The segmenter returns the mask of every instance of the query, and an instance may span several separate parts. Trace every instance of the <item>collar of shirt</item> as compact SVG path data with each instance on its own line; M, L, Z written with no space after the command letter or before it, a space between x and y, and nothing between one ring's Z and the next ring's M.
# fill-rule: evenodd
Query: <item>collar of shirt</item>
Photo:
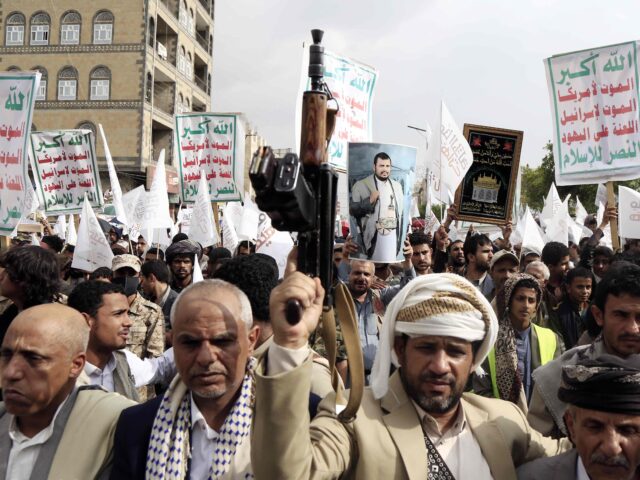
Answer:
M158 306L163 307L167 300L169 296L171 289L171 287L167 284L165 292L163 293L161 297L157 302Z
M103 369L101 369L87 361L85 362L85 366L84 368L85 372L91 379L108 375L112 375L112 374L116 367L116 361L115 357L112 353L108 361Z
M585 467L582 461L580 456L578 454L577 459L577 465L576 470L577 474L576 476L576 480L590 480L590 478L586 471Z
M54 415L52 420L49 425L34 436L30 438L24 435L20 430L17 424L17 418L14 416L11 421L9 428L9 435L14 445L17 444L24 448L32 446L41 445L47 441L52 436L54 427L55 421L60 411L67 401L69 397L68 395L63 402L59 406Z
M453 426L445 432L442 432L436 420L419 406L415 401L411 400L417 412L424 430L427 433L434 443L446 437L455 437L461 434L466 429L467 425L465 414L461 402L459 405L457 415Z
M215 440L218 436L218 432L217 432L207 424L206 420L197 406L193 398L193 395L191 395L191 421L193 429L200 429L205 435L208 440Z
M529 336L531 330L531 326L530 326L524 330L520 331L516 329L514 329L516 337L517 337L521 340L527 339Z

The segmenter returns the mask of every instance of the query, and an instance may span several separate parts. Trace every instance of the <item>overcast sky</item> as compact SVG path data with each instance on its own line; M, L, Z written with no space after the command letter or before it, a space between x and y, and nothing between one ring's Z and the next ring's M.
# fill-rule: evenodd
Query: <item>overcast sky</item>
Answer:
M316 0L223 0L216 2L212 98L214 111L242 111L268 143L276 148L294 147L294 120L302 57L302 41L310 42L310 28L325 29L324 44L326 48L375 67L380 72L373 103L373 141L406 144L422 148L424 140L406 125L439 127L439 102L443 98L459 126L469 123L524 130L524 139L521 163L535 166L540 163L545 142L551 138L551 120L543 60L551 55L639 39L640 0L555 0L368 0Z

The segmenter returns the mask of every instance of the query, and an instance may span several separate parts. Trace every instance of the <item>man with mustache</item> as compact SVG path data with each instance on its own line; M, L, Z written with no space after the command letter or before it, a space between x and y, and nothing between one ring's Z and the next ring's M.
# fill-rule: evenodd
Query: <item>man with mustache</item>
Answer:
M215 279L201 281L186 288L175 301L172 314L173 328L171 332L175 358L178 373L163 396L124 411L117 425L112 479L211 478L252 478L253 471L250 458L250 434L253 410L253 369L255 362L252 355L259 329L252 326L253 321L250 303L245 294L236 287L224 281ZM305 401L305 410L308 404L308 397Z
M191 284L193 280L194 263L198 261L202 251L198 244L185 238L174 243L167 248L165 255L166 261L171 271L172 277L171 288L179 293L185 288Z
M339 478L378 479L512 479L516 477L515 467L544 455L557 453L559 443L545 438L530 428L520 410L509 402L463 393L470 374L479 367L492 347L498 331L497 319L489 303L472 284L455 274L434 274L417 277L404 287L388 306L380 336L380 343L371 376L371 386L365 390L360 408L354 420L342 422L335 412L340 411L334 394L327 396L320 405L318 414L310 423L304 400L310 389L311 355L308 346L308 335L315 330L322 307L324 292L318 280L293 271L272 292L270 304L274 341L256 375L256 405L252 439L252 462L256 479L335 479ZM286 320L287 305L294 298L304 307L300 322L291 326ZM391 362L398 368L390 377Z
M640 356L634 355L625 360L614 356L606 355L594 360L582 360L575 364L562 367L562 384L558 392L558 397L569 405L563 419L575 448L561 455L542 459L526 464L518 469L518 480L584 480L630 480L635 478L640 464Z
M527 418L532 427L547 436L560 437L565 436L569 433L563 420L567 404L556 396L560 383L562 366L574 364L581 360L594 359L604 354L614 355L623 359L640 352L640 267L626 262L618 262L612 266L596 288L591 311L602 331L591 345L576 347L566 352L558 358L539 368L532 374L535 384Z
M162 382L169 383L175 373L172 350L168 350L160 357L142 360L125 348L132 323L128 315L129 305L123 289L120 285L95 280L84 282L75 287L68 299L68 306L79 311L90 327L89 343L87 349L87 360L82 374L79 379L80 384L101 385L106 391L113 391L138 402L140 397L136 388Z
M424 275L430 273L432 265L432 251L428 237L425 233L415 232L408 235L410 244L412 248L412 254L411 261L415 271L416 275Z
M73 309L59 304L44 304L25 309L13 321L4 338L0 352L0 374L4 404L0 402L0 480L52 479L101 479L108 475L111 466L113 438L116 422L121 411L133 403L120 395L108 393L97 387L79 387L76 380L84 368L89 328L81 315Z

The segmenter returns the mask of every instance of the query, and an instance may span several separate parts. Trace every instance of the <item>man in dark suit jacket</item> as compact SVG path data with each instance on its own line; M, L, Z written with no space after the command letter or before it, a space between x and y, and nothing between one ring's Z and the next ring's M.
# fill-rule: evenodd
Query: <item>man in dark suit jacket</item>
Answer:
M574 365L564 366L562 373L562 383L557 396L569 405L564 420L575 449L558 456L539 459L521 466L517 471L519 480L579 480L589 478L595 480L605 479L632 480L640 470L640 360L637 355L624 359L608 355L604 355L595 360L583 360Z
M169 269L163 261L159 260L155 260L147 262L142 265L140 274L141 286L146 298L152 301L162 308L165 319L165 332L169 332L171 328L170 312L178 293L169 286Z

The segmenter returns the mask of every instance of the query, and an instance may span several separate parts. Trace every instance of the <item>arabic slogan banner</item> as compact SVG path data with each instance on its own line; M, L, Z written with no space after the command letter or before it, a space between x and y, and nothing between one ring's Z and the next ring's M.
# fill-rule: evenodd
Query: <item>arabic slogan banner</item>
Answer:
M636 61L637 49L636 41L554 56L545 60L545 64L554 126L554 157L556 161L556 184L561 185L593 184L613 180L626 180L640 177L640 138L638 104L638 69Z
M53 215L75 213L81 213L86 192L87 200L92 208L100 208L103 204L103 200L96 157L93 133L89 130L63 130L59 131L35 132L31 133L31 151L34 176L47 215Z
M11 235L21 218L23 211L29 208L31 200L26 198L26 184L29 180L28 173L28 137L32 120L34 97L33 93L37 90L41 74L34 72L2 72L0 76L0 234Z
M200 178L203 173L209 189L211 201L217 202L236 201L242 200L240 194L243 190L244 158L244 129L237 115L226 114L202 113L198 114L175 115L176 137L180 174L181 195L184 202L190 203L196 200Z
M348 142L364 142L371 141L372 133L372 103L378 72L371 67L344 56L325 50L324 55L324 80L339 106L334 130L328 150L329 154L329 162L336 168L346 172L347 166ZM301 105L303 91L310 89L310 82L307 76L308 54L308 49L304 48L303 73L299 98L297 105ZM296 109L297 140L299 144L301 125L301 108Z

